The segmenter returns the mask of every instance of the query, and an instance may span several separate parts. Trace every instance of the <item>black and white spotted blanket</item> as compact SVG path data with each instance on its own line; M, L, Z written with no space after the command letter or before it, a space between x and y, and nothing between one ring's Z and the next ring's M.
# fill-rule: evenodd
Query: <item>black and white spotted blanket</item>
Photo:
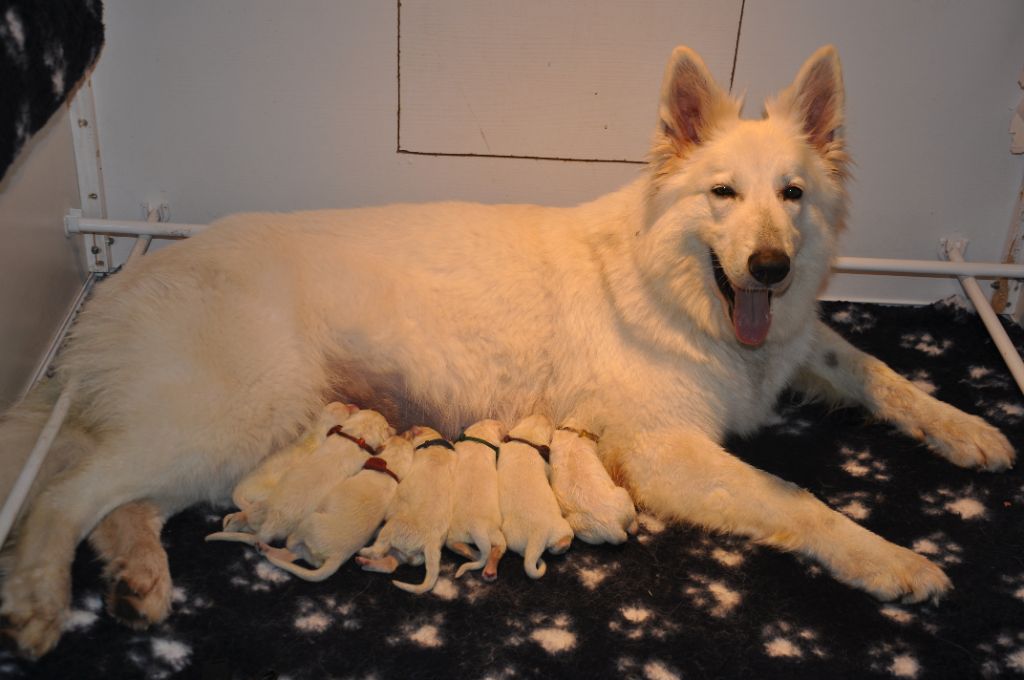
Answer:
M737 539L665 524L645 514L640 535L619 547L592 547L577 542L565 556L548 558L549 573L536 583L525 576L516 555L506 556L498 583L486 584L474 575L454 580L455 556L447 555L438 588L419 598L398 590L382 575L362 572L350 562L325 583L308 583L283 574L240 544L204 544L203 536L218 526L223 508L200 507L172 519L164 532L175 582L173 614L166 623L141 633L117 625L104 613L99 568L87 547L80 550L74 569L73 612L57 650L34 665L0 653L0 676L19 678L403 678L641 678L649 680L712 678L957 678L1010 676L1024 673L1024 477L1018 469L1000 475L959 470L857 410L830 410L786 396L778 406L779 420L751 439L728 442L730 447L749 462L799 484L879 534L928 556L945 568L957 587L940 605L884 604L838 583L814 563ZM976 317L949 303L915 309L826 302L822 317L858 346L882 358L922 388L1001 427L1020 450L1024 450L1024 401ZM403 566L397 576L416 581L422 572ZM1010 332L1020 348L1024 335L1016 326Z
M98 56L103 43L102 0L0 0L0 180L32 134L39 130L66 99Z

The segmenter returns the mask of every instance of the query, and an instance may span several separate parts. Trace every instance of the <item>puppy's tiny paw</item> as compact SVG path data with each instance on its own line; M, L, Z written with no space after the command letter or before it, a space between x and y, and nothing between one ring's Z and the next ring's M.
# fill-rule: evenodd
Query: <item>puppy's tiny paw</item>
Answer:
M246 511L238 511L224 516L222 523L223 530L228 532L239 531L244 531L250 528L247 519Z

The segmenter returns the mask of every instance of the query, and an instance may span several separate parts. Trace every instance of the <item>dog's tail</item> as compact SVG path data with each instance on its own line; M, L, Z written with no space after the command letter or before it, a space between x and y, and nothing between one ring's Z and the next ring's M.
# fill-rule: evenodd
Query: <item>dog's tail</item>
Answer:
M478 557L476 560L464 563L457 569L455 576L459 579L466 571L482 569L488 563L488 555L491 550L491 542L486 530L478 524L474 524L469 531L470 536L478 551Z
M207 535L204 540L208 542L213 541L218 541L239 542L254 546L258 545L259 539L255 534L246 532L236 531L219 531Z
M416 594L420 594L428 592L433 589L438 579L440 571L441 549L441 541L430 541L424 548L424 562L426 571L424 581L420 584L414 584L393 580L392 583L397 587L408 592Z
M306 581L317 582L325 580L337 572L349 556L343 554L333 555L326 559L320 567L313 569L306 568L266 553L265 558L274 565Z
M35 386L23 400L12 407L0 417L0 494L9 494L14 487L28 456L42 433L64 387L57 379L49 379ZM72 467L98 447L97 438L88 427L77 419L74 404L75 389L71 386L69 396L73 400L68 416L58 432L21 506L11 534L15 534L25 515L25 510L55 476Z
M537 579L543 577L547 569L546 564L541 557L546 547L546 538L538 533L534 533L529 538L523 554L524 558L524 568L527 574L530 578Z

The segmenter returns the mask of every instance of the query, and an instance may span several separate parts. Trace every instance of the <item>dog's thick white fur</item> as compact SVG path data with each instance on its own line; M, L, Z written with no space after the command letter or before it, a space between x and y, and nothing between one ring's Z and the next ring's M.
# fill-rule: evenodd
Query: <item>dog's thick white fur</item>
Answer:
M236 486L232 493L232 501L239 510L224 517L223 524L224 530L229 532L250 531L256 528L249 521L248 513L255 504L264 502L277 487L282 477L308 455L313 453L327 440L329 430L345 422L351 414L358 410L355 406L343 404L339 402L332 402L326 405L314 425L299 439L281 450L270 455L254 470L245 476Z
M635 534L639 527L636 510L628 492L614 483L598 457L596 442L571 418L552 434L550 458L551 486L563 514L573 530L576 538L591 544L609 543L618 544L625 542L630 533Z
M446 542L449 549L471 560L461 565L456 572L456 578L460 578L466 571L480 569L483 580L492 581L496 579L498 565L506 550L506 541L501 531L501 513L499 501L496 460L498 448L506 432L504 425L492 418L471 424L455 444L457 455L452 517ZM472 542L478 551L475 556L469 546Z
M562 515L549 481L549 466L540 453L541 448L547 449L551 438L552 426L550 420L542 414L534 414L522 419L513 427L501 445L497 464L499 500L502 520L501 529L507 543L507 547L523 556L526 574L535 580L546 574L547 566L541 556L545 550L558 554L567 551L573 538L572 528Z
M387 509L393 500L399 483L389 475L377 469L365 469L335 484L317 509L299 523L295 531L288 536L286 548L274 548L264 543L259 544L260 550L272 564L301 578L310 581L321 581L331 576L351 557L370 540L384 518ZM404 437L393 436L385 443L383 451L377 456L400 480L404 479L412 463L413 451L411 443ZM315 566L312 570L294 563L300 558Z
M443 444L430 444L442 439L440 433L429 427L419 426L412 428L413 462L386 512L386 520L373 545L360 550L356 560L365 570L391 573L402 563L425 566L425 578L419 585L393 580L394 585L408 592L419 594L431 591L436 584L440 573L441 553L451 521L456 453Z
M226 499L237 480L308 425L325 402L336 398L382 409L393 421L437 423L451 436L458 425L493 416L510 423L529 413L544 412L558 423L571 416L589 430L602 431L601 454L642 506L662 516L744 536L818 559L837 579L884 599L924 600L951 588L945 573L923 557L878 537L791 484L744 464L721 447L726 432L752 433L767 418L780 391L787 386L840 403L859 404L956 464L998 471L1011 465L1016 454L999 430L923 393L880 362L852 347L817 319L816 296L825 283L846 216L847 156L842 135L844 93L838 53L829 46L813 54L790 86L767 105L764 119L740 120L739 105L718 87L700 58L688 48L675 49L667 66L649 165L634 183L574 208L448 203L285 214L242 214L225 218L204 233L156 253L97 287L58 366L57 385L73 386L72 412L55 448L56 460L71 462L30 505L3 586L1 611L24 654L40 655L55 645L70 601L69 568L76 544L120 505L146 498L166 515L198 501ZM10 415L0 437L3 446L27 450L46 417L40 408L58 390L47 387Z

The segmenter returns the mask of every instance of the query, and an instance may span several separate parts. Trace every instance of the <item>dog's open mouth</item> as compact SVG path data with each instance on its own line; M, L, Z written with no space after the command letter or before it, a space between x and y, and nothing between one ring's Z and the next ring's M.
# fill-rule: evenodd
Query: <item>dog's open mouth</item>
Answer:
M728 305L728 313L737 339L744 344L754 346L762 345L770 329L772 319L771 314L771 290L767 288L741 288L733 286L714 250L709 247L710 259L715 280Z

